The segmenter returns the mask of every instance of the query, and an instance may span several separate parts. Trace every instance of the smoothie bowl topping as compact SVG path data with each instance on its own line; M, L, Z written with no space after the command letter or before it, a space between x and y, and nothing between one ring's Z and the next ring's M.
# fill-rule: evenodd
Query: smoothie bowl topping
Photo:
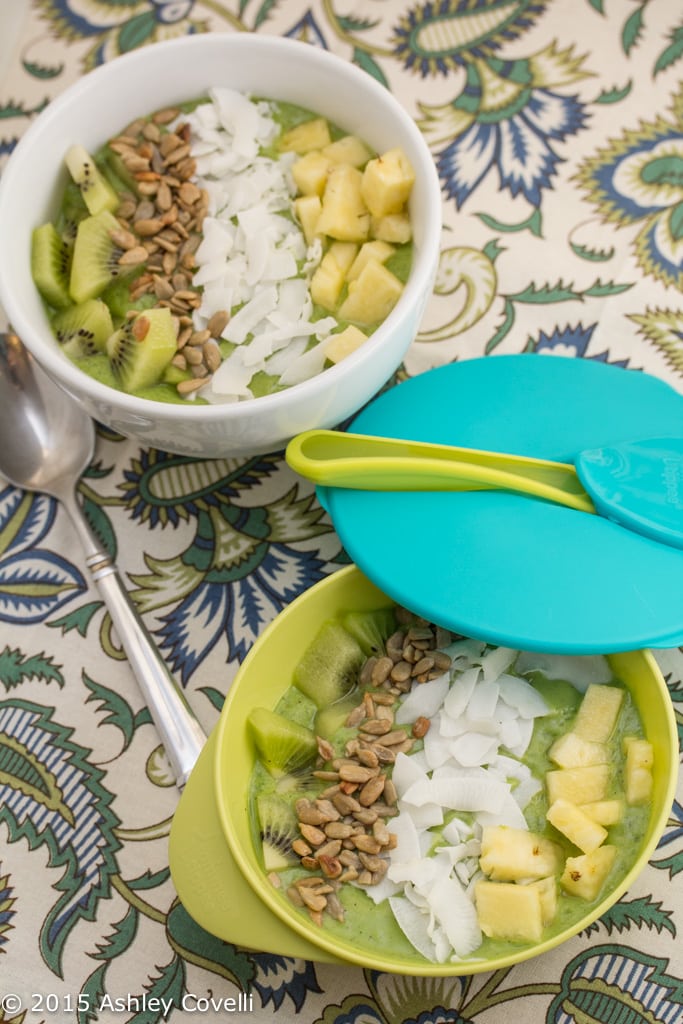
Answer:
M325 624L305 652L275 709L254 708L247 718L257 755L250 787L254 838L270 883L316 924L340 937L370 934L404 957L407 949L432 964L484 959L545 941L587 915L626 871L646 831L653 780L653 750L629 692L603 657L565 659L511 650L456 637L400 609L389 607L372 612L346 613Z
M221 86L198 101L138 118L93 155L74 143L64 158L70 175L56 220L44 223L32 232L32 273L63 351L85 372L129 394L167 401L238 402L281 390L316 376L364 343L399 300L412 263L412 231L408 208L415 172L400 146L378 155L363 141L303 107L256 98Z

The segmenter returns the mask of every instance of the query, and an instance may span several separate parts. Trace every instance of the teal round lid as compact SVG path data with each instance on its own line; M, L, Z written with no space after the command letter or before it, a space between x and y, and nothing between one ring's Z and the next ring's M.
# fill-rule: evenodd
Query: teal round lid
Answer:
M381 492L322 487L318 491L349 557L389 596L422 616L465 635L514 648L572 654L608 653L647 647L674 647L683 643L683 550L644 537L602 517L568 509L535 498L499 492ZM379 394L354 420L349 429L360 433L494 450L572 463L582 450L642 438L680 435L683 427L683 397L663 381L644 373L589 360L528 354L471 359L428 371Z

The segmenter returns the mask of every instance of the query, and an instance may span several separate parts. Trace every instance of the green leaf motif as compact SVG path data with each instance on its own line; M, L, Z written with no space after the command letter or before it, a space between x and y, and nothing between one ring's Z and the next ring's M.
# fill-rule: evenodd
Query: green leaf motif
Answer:
M373 20L365 18L359 18L349 15L337 17L338 26L346 33L360 32L374 28L378 23L377 19Z
M637 45L643 29L643 14L645 3L635 10L629 17L624 24L622 31L622 43L625 54L629 55L634 46Z
M562 281L558 281L555 285L545 284L538 286L532 282L523 290L510 296L511 300L531 304L543 304L574 300L581 298L581 293L575 290L572 285L565 285Z
M633 283L626 283L620 284L613 282L603 282L598 279L596 282L583 292L583 296L594 297L603 297L621 294L629 290L633 287Z
M604 14L604 0L588 0L589 4L600 14Z
M99 1020L98 1009L105 994L104 980L108 966L108 961L99 966L87 979L81 990L83 1005L88 1007L88 1009L81 1008L79 1001L77 1024L89 1024Z
M153 9L138 15L123 24L118 34L120 52L124 53L137 48L150 41L154 33L157 23Z
M29 76L43 80L53 79L59 76L64 70L64 63L51 67L24 60L22 63L24 69Z
M359 48L354 48L353 55L353 62L365 71L371 75L378 81L387 88L389 88L389 83L384 73L373 57L363 50Z
M603 90L595 100L594 102L601 104L610 104L619 102L627 97L631 93L633 83L630 79L625 86L621 89L614 88L610 90Z
M115 726L121 731L124 739L124 751L128 747L133 737L137 723L133 712L126 700L113 690L95 681L84 673L83 680L90 693L85 703L94 702L99 702L100 708L104 714L103 723Z
M41 112L47 105L50 100L46 98L33 108L26 108L23 104L10 101L0 106L0 120L11 119L19 117L28 117Z
M654 70L654 74L656 75L667 69L683 56L683 26L679 26L670 33L671 43L662 52L655 63Z
M254 28L257 29L266 22L271 12L276 6L276 0L264 0L257 13L254 23ZM240 7L240 15L242 14L246 4Z
M207 697L212 707L218 711L222 709L225 698L225 694L216 688L207 686L199 688L202 693Z
M633 927L638 928L644 926L655 929L660 933L665 929L675 936L676 930L671 918L674 911L662 909L662 902L654 902L649 895L631 900L620 900L606 911L600 918L600 923L610 934L613 930L620 932ZM586 934L600 929L596 921L586 930Z
M180 903L176 903L169 912L166 923L168 940L173 949L186 961L211 972L236 984L244 991L248 990L256 975L256 964L250 955L237 947L208 933L195 922Z
M106 936L104 942L97 944L98 952L90 954L93 959L109 962L115 959L127 950L133 941L137 932L139 914L136 908L130 906L124 918L114 925L114 930L110 935Z
M505 298L504 307L504 315L500 326L487 343L485 350L487 355L491 353L504 339L514 324L516 317L514 304L509 298Z
M86 495L83 500L83 510L89 525L94 535L109 557L114 561L117 556L117 546L116 537L109 518L99 505Z
M142 875L135 879L126 883L129 889L135 891L144 891L153 889L165 883L170 878L170 871L167 867L158 871L152 872L148 870Z
M536 237L542 237L542 221L540 209L535 208L530 216L523 221L517 223L507 224L485 213L481 213L477 214L480 220L490 228L495 231L503 233L513 233L528 230Z
M60 670L61 666L56 665L51 657L44 654L28 656L23 654L19 649L6 646L0 653L0 681L7 692L27 679L39 679L48 682L56 681L59 687L64 687L64 678Z
M570 246L575 255L580 258L593 262L605 262L610 260L614 255L615 251L614 246L607 250L603 250L590 248L584 245L580 245L570 242Z
M49 623L51 627L61 628L63 635L75 628L81 636L86 637L88 626L93 617L102 607L103 603L100 601L93 601L85 604L77 608L63 616Z
M150 980L150 984L145 987L146 999L140 1001L140 1009L129 1018L128 1024L156 1024L160 1020L168 1016L161 1007L170 1003L173 1007L182 1007L182 998L186 991L185 982L185 966L181 957L175 956L169 963L159 969L159 974Z

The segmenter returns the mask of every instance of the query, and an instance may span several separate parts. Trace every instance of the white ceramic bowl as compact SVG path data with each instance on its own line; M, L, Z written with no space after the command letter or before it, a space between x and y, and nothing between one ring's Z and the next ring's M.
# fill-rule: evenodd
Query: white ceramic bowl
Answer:
M55 99L33 123L12 154L0 183L0 299L12 326L47 373L80 402L92 417L146 446L201 457L238 456L279 450L297 433L307 428L336 426L370 399L395 371L417 331L431 290L438 259L441 223L440 187L431 154L413 120L388 90L361 69L315 46L271 36L206 34L162 42L125 55L89 73ZM62 162L67 146L77 141L93 151L141 114L193 98L218 85L306 106L350 132L359 134L378 152L397 146L404 148L417 173L410 206L414 230L414 255L412 271L401 298L388 318L362 347L335 366L283 392L232 405L210 406L168 404L131 397L100 383L80 371L59 351L30 273L31 230L52 216L67 177Z

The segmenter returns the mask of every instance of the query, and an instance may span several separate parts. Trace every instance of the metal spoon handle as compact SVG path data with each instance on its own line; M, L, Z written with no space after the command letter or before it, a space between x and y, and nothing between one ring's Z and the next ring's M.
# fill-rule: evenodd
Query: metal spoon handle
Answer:
M175 775L177 787L183 788L206 741L206 734L161 656L131 599L115 566L107 553L100 548L93 536L75 496L63 495L62 500L80 536L86 555L86 563L104 601L158 732Z

